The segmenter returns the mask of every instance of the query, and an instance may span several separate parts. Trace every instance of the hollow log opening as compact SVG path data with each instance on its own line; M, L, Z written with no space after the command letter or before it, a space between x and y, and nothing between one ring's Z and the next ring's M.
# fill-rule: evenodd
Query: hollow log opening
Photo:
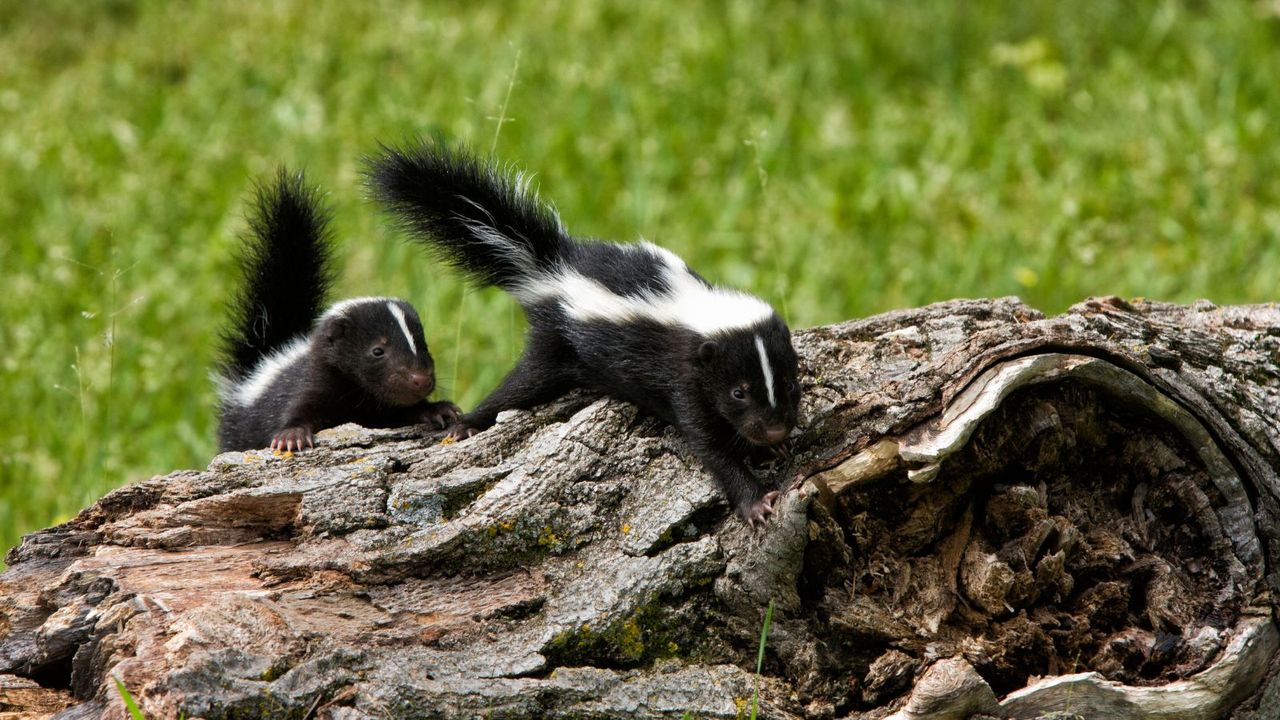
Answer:
M977 426L969 440L927 483L912 482L904 471L839 495L829 511L839 530L810 545L802 581L804 597L816 610L816 622L832 629L829 664L849 667L848 684L835 709L846 712L882 706L912 687L921 671L937 657L964 657L999 696L1025 686L1035 677L1093 670L1127 685L1164 684L1202 671L1220 654L1241 612L1243 572L1214 510L1227 504L1197 452L1175 428L1151 410L1074 379L1016 390Z

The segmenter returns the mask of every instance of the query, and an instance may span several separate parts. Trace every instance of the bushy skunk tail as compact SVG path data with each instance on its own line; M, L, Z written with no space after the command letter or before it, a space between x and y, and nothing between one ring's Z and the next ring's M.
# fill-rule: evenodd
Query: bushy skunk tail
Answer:
M571 243L554 210L528 189L528 178L501 172L466 151L437 139L417 142L401 149L384 147L381 156L367 159L367 175L375 197L385 205L414 239L427 245L436 255L484 286L493 285L511 291L550 271Z
M223 332L220 376L232 381L245 377L261 359L311 330L314 320L322 314L334 276L331 259L331 234L329 228L329 211L321 203L318 189L308 186L302 173L290 173L281 167L272 185L262 183L257 186L253 212L249 215L249 227L238 260L243 277L242 285L230 305L230 322Z

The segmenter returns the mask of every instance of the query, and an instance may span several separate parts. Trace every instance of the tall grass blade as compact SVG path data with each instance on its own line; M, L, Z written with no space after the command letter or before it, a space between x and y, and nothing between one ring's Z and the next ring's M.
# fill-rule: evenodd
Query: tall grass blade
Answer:
M131 694L119 678L113 677L117 690L123 701L129 713L130 717L134 720L146 720L144 715L139 708Z
M758 709L760 680L768 632L771 622L774 606L774 602L771 600L767 608L761 632L757 661L756 672L755 685L750 716L751 720L756 720Z

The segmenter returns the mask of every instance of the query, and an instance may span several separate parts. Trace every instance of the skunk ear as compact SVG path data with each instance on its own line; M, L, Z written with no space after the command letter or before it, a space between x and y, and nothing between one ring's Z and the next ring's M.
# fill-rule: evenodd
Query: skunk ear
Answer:
M337 316L332 318L325 324L323 333L326 344L331 346L335 344L346 336L350 329L351 323L348 318L341 316Z
M713 341L706 341L701 344L698 351L698 358L703 364L707 364L714 360L719 351L718 344Z

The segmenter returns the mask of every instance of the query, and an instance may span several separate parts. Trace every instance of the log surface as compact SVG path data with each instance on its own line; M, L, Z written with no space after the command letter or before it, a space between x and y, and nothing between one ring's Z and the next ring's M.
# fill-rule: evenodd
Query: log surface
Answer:
M805 403L791 458L756 457L757 472L788 489L768 530L754 533L738 521L677 433L623 403L576 393L533 412L504 413L492 431L449 445L417 428L375 432L347 425L321 434L318 450L288 457L259 452L221 454L202 472L180 472L120 488L63 525L30 535L8 554L0 590L0 717L125 718L111 678L120 678L153 718L610 717L734 718L749 713L761 623L768 602L776 605L759 689L762 718L1177 717L1256 719L1280 717L1275 600L1280 584L1280 309L1091 299L1052 319L1008 299L950 302L796 333Z

